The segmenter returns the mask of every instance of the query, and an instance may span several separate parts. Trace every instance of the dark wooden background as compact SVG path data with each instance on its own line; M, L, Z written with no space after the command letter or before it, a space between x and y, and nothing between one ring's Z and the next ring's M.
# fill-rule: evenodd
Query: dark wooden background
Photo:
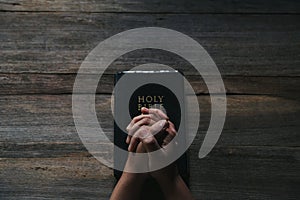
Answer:
M117 0L111 1L81 0L0 0L0 195L0 199L108 199L114 184L112 171L93 158L83 146L76 132L72 115L72 89L78 68L85 57L98 43L115 34L133 28L148 26L156 26L170 28L185 33L203 45L215 61L223 77L228 96L228 110L225 126L220 139L212 152L206 158L199 160L197 155L209 121L210 113L210 102L205 85L201 79L184 60L164 52L146 50L129 53L114 62L99 84L96 101L96 108L103 123L111 138L113 129L111 117L109 113L110 99L113 86L113 74L117 71L130 68L136 65L149 62L161 62L182 70L195 89L201 106L201 125L196 139L190 148L190 187L193 195L198 199L300 199L300 136L300 15L300 1L292 0L227 0L215 2L211 0L196 1L183 1L171 0L163 1Z

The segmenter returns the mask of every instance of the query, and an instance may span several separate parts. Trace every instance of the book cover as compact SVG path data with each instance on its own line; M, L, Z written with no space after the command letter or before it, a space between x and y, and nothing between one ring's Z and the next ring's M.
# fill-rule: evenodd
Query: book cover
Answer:
M179 126L183 126L183 131L185 128L185 108L180 108L180 101L184 106L184 89L183 76L177 71L161 70L163 71L126 71L120 72L115 75L115 85L126 73L126 80L135 80L130 82L132 88L132 82L140 85L133 86L136 88L130 96L129 105L126 105L128 107L131 118L141 114L141 107L156 108L163 110L174 124L177 130ZM124 105L124 98L122 98L126 89L126 81L122 83L124 87L116 87L114 93L114 115L122 118L123 112L118 112L120 107ZM180 175L188 186L189 173L188 156L186 151L176 162ZM114 129L114 144L127 151L128 146L125 141L126 141L127 133L125 133L115 122ZM151 185L153 190L158 190L158 186L156 185L154 180L149 180L146 184ZM114 156L114 162L122 162L123 167L125 165L126 159ZM176 96L169 88L165 86L170 84L181 94ZM118 181L122 173L122 171L114 170L114 175ZM185 142L185 136L181 135L180 141ZM144 79L145 84L142 84ZM162 81L165 84L161 84ZM151 80L150 82L146 80ZM123 130L125 130L124 126Z

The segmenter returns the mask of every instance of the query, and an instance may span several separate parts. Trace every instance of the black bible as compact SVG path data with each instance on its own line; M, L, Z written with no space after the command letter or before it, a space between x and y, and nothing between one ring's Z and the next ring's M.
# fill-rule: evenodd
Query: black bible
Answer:
M122 118L123 114L125 118L124 112L120 112L120 106L125 106L127 107L131 118L141 114L141 107L156 108L163 110L168 116L170 121L173 122L178 131L179 125L182 130L185 130L185 107L181 108L185 101L183 76L176 70L171 71L167 70L157 71L126 71L120 72L115 75L115 86L121 78L126 74L126 79L121 83L123 87L115 87L114 94L114 115ZM115 121L114 126L114 144L120 148L127 151L128 146L125 141L126 141L127 133L123 131L127 127L122 127L122 130ZM187 152L185 152L176 162L179 172L184 181L188 186L189 178L189 165ZM158 199L163 199L162 194L156 181L151 179L145 182L145 188L151 188L150 191L144 191L143 199L153 198ZM126 159L120 158L115 154L114 158L114 162L122 163L123 167L125 165ZM132 91L131 95L123 92L126 90L126 81L130 81L129 87L134 87L134 89L128 90L128 92ZM118 181L121 176L123 171L114 170L114 175ZM128 105L124 105L124 99L122 96L125 94L130 96ZM185 142L185 131L183 131L180 141ZM167 85L172 85L172 89L176 89L177 97Z

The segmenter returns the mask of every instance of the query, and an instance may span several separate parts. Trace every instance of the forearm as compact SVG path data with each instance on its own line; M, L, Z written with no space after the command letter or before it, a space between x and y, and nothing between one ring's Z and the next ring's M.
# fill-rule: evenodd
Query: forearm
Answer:
M188 200L192 200L194 199L190 191L187 187L180 175L176 175L178 176L172 178L172 180L168 179L159 179L157 180L163 192L166 199L167 200L181 200L183 199Z
M124 172L121 177L113 191L110 200L138 200L140 196L140 193L142 185L144 182L146 178L146 174L140 174L128 173Z

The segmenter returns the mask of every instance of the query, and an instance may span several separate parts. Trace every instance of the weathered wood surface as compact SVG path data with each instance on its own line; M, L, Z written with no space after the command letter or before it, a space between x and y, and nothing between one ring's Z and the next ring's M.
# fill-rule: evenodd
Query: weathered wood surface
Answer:
M22 74L14 73L2 73L0 76L1 85L0 86L0 94L8 94L12 95L17 94L72 94L73 86L76 76L76 74L50 74L20 73ZM300 91L300 77L290 77L280 76L276 77L272 76L222 76L227 94L262 95L269 95L286 97L290 98L299 99ZM114 75L108 74L104 74L99 82L96 93L99 94L111 94L114 86ZM208 94L208 90L202 78L199 76L190 75L185 77L189 82L193 88L196 94ZM88 82L97 76L93 75L85 75L80 82L89 86ZM85 90L80 92L85 93L90 90L86 87Z
M296 0L267 0L263 1L257 0L225 0L217 2L209 0L196 1L192 0L183 1L173 0L163 0L165 1L155 0L150 1L144 0L133 1L131 0L116 0L112 1L102 0L82 0L78 1L70 0L36 0L32 1L20 0L0 0L0 11L30 11L47 12L51 11L70 12L118 12L167 13L292 13L299 13L300 2Z
M1 170L0 177L1 181L0 186L1 191L0 196L1 199L108 199L114 185L114 178L111 170L106 167L99 164L93 157L87 156L83 153L72 155L68 155L68 157L46 158L1 158L0 166Z
M300 2L295 0L273 0L261 1L257 0L193 1L131 1L43 0L28 1L24 0L0 0L0 175L0 199L108 199L114 184L112 170L104 166L89 154L81 142L75 128L72 115L72 90L77 71L82 61L98 43L115 34L131 28L150 26L156 26L174 29L190 36L203 45L215 61L223 77L228 97L228 110L224 129L216 147L206 158L199 160L197 155L210 120L210 103L207 89L203 81L185 60L167 52L149 49L128 53L114 62L109 70L105 71L97 89L96 104L99 119L111 140L113 131L112 118L110 111L110 98L113 87L113 75L116 71L125 70L140 64L157 62L166 64L183 71L197 93L201 111L201 122L197 137L190 148L191 174L190 185L193 195L198 199L299 199L300 138L300 103L299 99L300 89L300 26L299 22ZM88 73L87 77L96 76Z
M96 13L92 14L82 13L22 13L0 12L1 23L0 28L1 47L0 68L2 73L76 73L81 63L91 50L103 40L119 32L132 28L150 26L157 26L174 29L190 36L203 45L215 61L222 75L273 76L300 76L300 60L299 56L300 36L299 15L227 15L161 14L154 15L144 14L134 14ZM195 71L186 61L170 53L159 51L145 50L129 53L114 62L112 66L105 73L112 74L117 71L130 68L136 65L151 62L161 62L181 70L186 75L193 75Z
M206 158L201 160L197 158L199 148L210 118L209 96L199 96L201 111L201 123L198 135L190 149L191 171L191 189L196 198L210 198L245 199L249 198L264 199L275 199L296 198L299 194L297 186L299 182L298 170L299 166L299 121L300 105L298 101L278 97L234 95L228 97L228 110L224 130L219 141L211 154ZM1 143L1 166L2 172L0 176L3 181L0 187L4 197L11 198L27 197L56 198L103 198L108 197L114 182L112 171L102 165L88 153L80 141L74 127L71 108L71 95L12 95L7 96L0 96L1 124ZM109 109L111 95L97 95L96 102L96 110L100 113L99 118L109 137L112 138L112 120ZM13 173L18 177L8 176ZM8 106L4 103L10 102Z
M10 95L6 96L0 95L1 137L1 146L5 147L1 153L2 157L14 157L18 156L22 157L26 149L37 151L36 156L54 156L44 150L51 150L64 156L65 152L58 152L64 149L72 151L72 144L75 152L82 150L80 140L76 132L73 120L72 109L72 95ZM300 113L300 103L296 100L292 100L279 97L270 97L262 95L236 95L232 96L228 96L228 111L224 131L220 140L223 146L265 146L284 147L298 147L297 133L299 126L298 120ZM111 100L111 95L97 95L96 100L96 109L101 126L108 132L108 137L112 140L113 126L113 122L110 110ZM206 130L210 117L210 96L198 96L201 111L200 136ZM280 134L281 130L285 130L285 135ZM42 148L45 145L46 149ZM36 155L29 155L33 157Z

